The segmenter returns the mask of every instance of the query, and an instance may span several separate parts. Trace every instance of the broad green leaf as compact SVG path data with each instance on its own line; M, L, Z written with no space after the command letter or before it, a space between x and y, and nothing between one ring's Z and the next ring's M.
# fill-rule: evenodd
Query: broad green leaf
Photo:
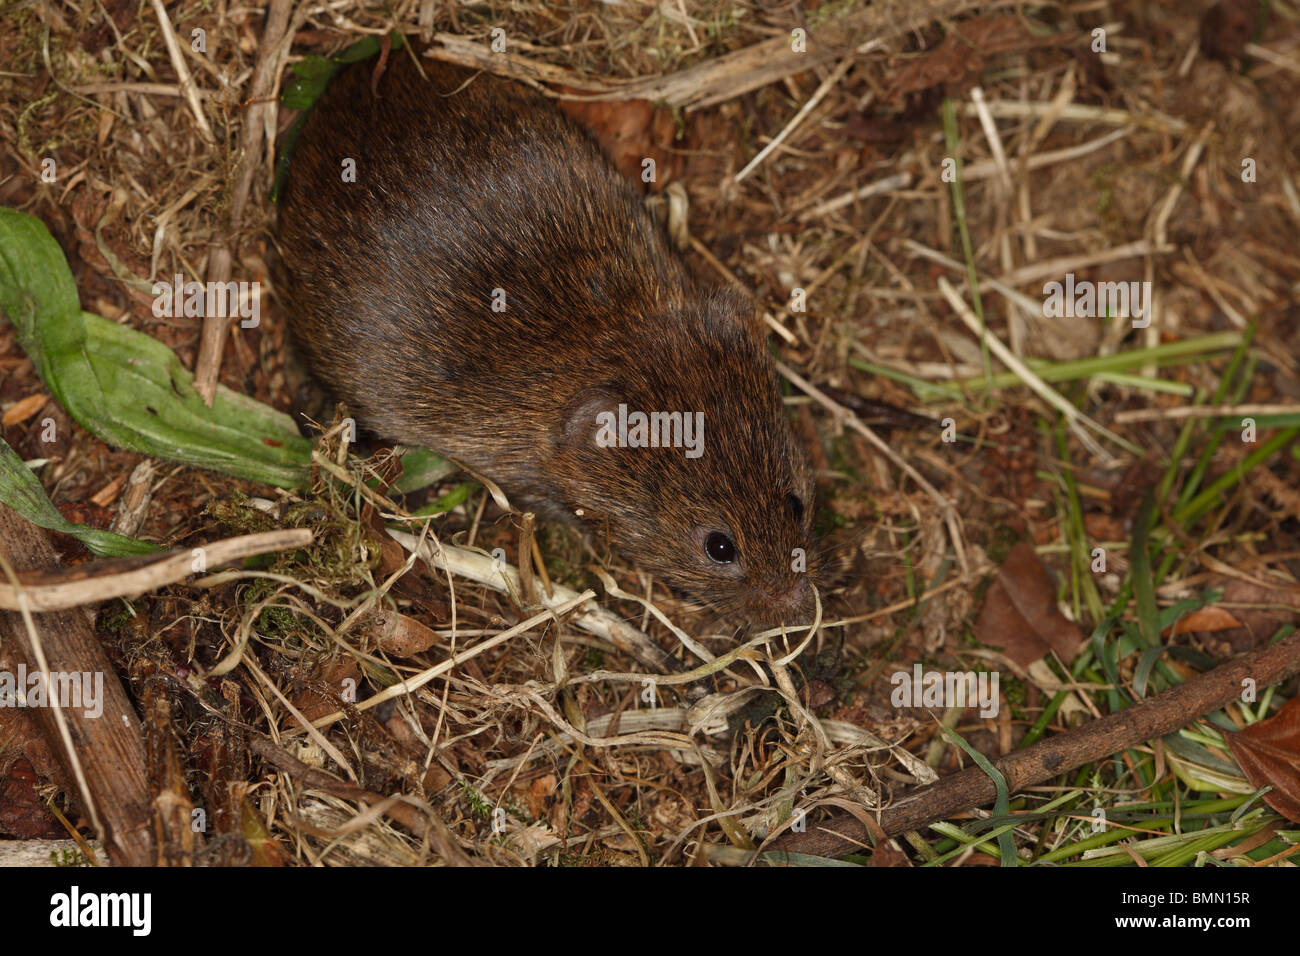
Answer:
M219 385L212 406L207 407L192 386L192 377L168 347L146 335L79 309L76 287L61 250L40 220L12 209L0 209L0 308L15 325L20 342L55 397L81 425L111 445L284 487L297 486L308 474L311 444L298 434L291 417Z
M0 501L37 526L73 536L82 541L94 553L101 556L122 556L152 553L160 550L157 546L107 531L99 530L70 522L59 512L47 496L40 482L19 456L7 443L0 439Z

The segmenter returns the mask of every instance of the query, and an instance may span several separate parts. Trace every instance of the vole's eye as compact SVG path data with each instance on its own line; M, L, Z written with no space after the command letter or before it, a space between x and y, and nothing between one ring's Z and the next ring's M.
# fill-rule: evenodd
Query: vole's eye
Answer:
M796 522L801 522L803 518L805 508L802 500L797 496L789 493L786 497L786 504L788 509Z
M716 563L723 564L732 563L736 558L736 546L733 540L726 534L714 531L708 535L704 543L704 549L707 556Z

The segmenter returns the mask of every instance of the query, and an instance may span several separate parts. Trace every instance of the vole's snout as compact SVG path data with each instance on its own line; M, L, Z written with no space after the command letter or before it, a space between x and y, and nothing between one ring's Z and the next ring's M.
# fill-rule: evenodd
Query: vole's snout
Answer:
M765 626L796 626L812 623L815 611L815 601L812 584L807 573L798 573L785 587L770 591L753 611L756 623Z

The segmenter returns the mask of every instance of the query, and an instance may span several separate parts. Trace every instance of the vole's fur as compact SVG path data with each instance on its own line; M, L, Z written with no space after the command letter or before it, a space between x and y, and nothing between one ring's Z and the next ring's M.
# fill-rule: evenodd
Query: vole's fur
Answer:
M608 163L593 140L540 95L514 83L424 60L425 81L405 52L395 53L372 95L373 62L343 70L309 115L296 146L278 212L283 284L293 336L319 379L365 424L384 437L433 448L496 481L514 502L580 525L673 585L757 624L803 623L812 609L807 574L792 570L794 549L810 549L812 479L803 453L792 437L761 329L741 296L698 284L624 179ZM632 411L703 412L703 455L692 459L680 448L597 447L596 415L622 404ZM738 560L720 564L705 554L704 543L715 530L733 537ZM355 159L355 182L343 181L344 159ZM506 311L493 311L494 289L504 292Z

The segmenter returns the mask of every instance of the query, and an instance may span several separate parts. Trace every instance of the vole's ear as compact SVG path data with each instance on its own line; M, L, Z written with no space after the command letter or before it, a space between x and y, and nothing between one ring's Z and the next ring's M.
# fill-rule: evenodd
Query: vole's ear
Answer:
M582 389L569 399L562 407L556 440L557 444L577 449L606 447L600 443L602 436L617 432L619 412L619 406L625 402L619 387L611 383L603 383Z

